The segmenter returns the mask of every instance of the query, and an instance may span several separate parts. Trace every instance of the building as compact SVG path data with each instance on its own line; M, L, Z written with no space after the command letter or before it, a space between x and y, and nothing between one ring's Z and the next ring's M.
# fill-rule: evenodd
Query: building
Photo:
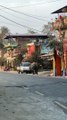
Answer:
M67 76L67 16L65 14L61 15L59 14L63 13L67 13L67 6L65 6L53 12L52 14L58 14L58 16L55 20L55 22L53 22L53 26L54 30L57 30L58 32L58 40L61 40L62 38L63 42L63 57L60 57L59 53L58 55L58 49L56 49L56 53L55 56L56 54L55 61L55 69L56 75L61 75L63 70L63 75L66 74ZM61 65L62 62L62 67Z
M42 35L37 34L34 34L30 35L10 35L6 36L5 40L6 39L15 38L18 45L19 46L21 47L18 48L18 52L20 50L21 53L24 46L25 48L27 43L27 55L26 53L27 57L31 56L33 52L37 49L41 49L39 47L39 45L40 47L39 42L34 42L34 39L36 41L40 39L45 39L49 37L46 35L40 34Z

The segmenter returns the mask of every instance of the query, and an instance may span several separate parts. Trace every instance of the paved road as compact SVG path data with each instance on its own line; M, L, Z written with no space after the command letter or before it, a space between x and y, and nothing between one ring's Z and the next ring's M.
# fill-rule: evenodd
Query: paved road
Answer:
M33 75L19 74L4 73L0 73L0 120L67 120L67 79L46 77L42 77Z

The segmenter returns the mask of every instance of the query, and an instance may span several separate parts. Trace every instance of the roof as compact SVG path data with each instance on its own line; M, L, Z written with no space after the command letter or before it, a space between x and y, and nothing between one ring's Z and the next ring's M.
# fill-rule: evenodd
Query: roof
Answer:
M42 35L38 34L34 34L32 35L8 35L4 38L6 39L13 38L20 38L18 37L25 38L37 38L44 39L48 38L48 35L40 34Z
M65 6L53 12L52 13L52 14L57 13L67 13L67 6Z

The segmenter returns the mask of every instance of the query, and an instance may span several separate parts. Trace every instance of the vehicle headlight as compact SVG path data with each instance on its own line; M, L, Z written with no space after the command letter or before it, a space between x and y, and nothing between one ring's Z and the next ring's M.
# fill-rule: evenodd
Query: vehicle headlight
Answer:
M20 70L23 70L23 67L20 67Z

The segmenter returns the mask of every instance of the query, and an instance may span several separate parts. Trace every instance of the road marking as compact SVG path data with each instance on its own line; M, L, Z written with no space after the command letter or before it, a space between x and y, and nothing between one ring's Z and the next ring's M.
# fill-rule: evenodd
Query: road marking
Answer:
M35 91L35 93L39 95L44 96L44 94L38 91Z
M63 104L57 101L53 102L60 107L67 110L67 106L66 106Z

